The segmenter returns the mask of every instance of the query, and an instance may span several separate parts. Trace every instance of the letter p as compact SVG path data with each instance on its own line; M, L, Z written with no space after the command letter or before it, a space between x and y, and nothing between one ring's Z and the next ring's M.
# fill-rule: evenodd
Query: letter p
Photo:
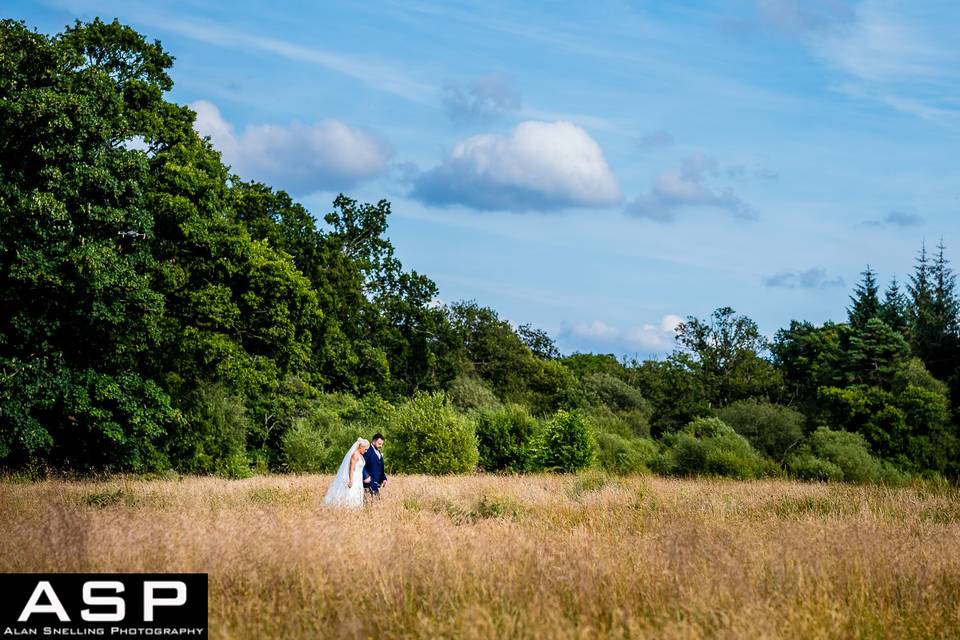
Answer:
M149 622L154 622L154 608L157 606L180 606L186 603L186 584L181 581L144 581L144 621ZM156 597L155 592L158 590L176 590L176 595L172 598L166 598Z

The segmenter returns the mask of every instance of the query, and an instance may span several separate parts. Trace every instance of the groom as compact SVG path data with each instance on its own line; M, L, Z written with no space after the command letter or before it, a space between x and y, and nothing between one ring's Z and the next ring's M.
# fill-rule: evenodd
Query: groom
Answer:
M364 483L365 489L371 497L379 498L379 490L387 482L387 477L384 471L383 455L381 451L384 442L384 438L381 433L377 433L370 439L371 445L363 455L365 463L364 466Z

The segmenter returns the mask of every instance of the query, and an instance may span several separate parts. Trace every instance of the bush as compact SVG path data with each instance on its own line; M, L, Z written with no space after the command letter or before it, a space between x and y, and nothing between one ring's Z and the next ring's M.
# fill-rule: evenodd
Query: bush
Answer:
M608 373L599 372L589 375L583 381L583 389L594 402L608 406L612 411L621 412L639 410L650 416L650 405L644 398L641 392L618 378Z
M315 400L308 416L295 421L295 425L284 434L281 441L282 459L287 470L298 473L332 473L337 470L345 454L358 437L370 438L376 431L384 431L393 410L392 406L378 396L368 396L359 400L347 394L324 394Z
M459 376L451 382L447 395L448 399L455 407L464 412L494 408L499 407L501 403L488 385L478 378L466 376Z
M551 471L566 472L578 471L589 467L595 461L597 450L596 440L590 421L578 411L568 412L560 409L545 425L535 446L534 462L538 468Z
M835 431L822 427L816 430L797 454L790 457L787 464L789 470L798 477L812 479L810 474L830 475L829 479L843 480L856 483L879 482L891 484L902 484L908 480L908 476L900 472L891 465L872 456L865 440L860 434L844 431ZM841 477L837 477L836 468L842 473Z
M755 451L747 440L718 418L697 418L676 434L667 434L664 438L665 451L661 459L656 462L656 471L672 475L717 475L744 479L758 477L768 472L769 466L762 456Z
M479 457L474 423L449 405L443 393L433 394L420 393L393 411L391 423L384 433L387 441L391 443L387 460L393 472L439 474L470 472L475 469Z
M753 400L739 400L719 410L718 417L747 439L756 450L777 461L782 461L790 448L802 441L804 435L803 430L805 419L803 414L788 407L768 402Z
M649 464L658 457L658 446L652 441L647 439L629 438L607 432L601 432L597 434L598 453L597 460L599 467L610 473L623 475L632 474L644 474L649 472Z
M295 473L331 473L337 470L345 454L360 435L355 428L350 428L335 412L323 410L315 413L307 419L298 420L295 426L285 433L282 440L283 459L288 470Z
M480 466L487 471L510 471L521 472L530 466L530 444L537 428L537 422L523 406L514 404L510 404L499 408L477 412L474 417L476 426Z
M821 481L839 481L843 480L843 470L837 465L833 463L815 456L809 453L805 453L793 456L789 460L789 471L797 478L802 480Z

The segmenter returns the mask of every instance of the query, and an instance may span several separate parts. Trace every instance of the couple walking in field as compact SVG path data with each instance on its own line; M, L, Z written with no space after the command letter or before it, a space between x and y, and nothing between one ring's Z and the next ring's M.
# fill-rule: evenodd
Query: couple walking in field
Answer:
M355 508L363 506L365 493L369 499L379 498L379 492L387 480L384 468L382 449L384 437L378 432L369 441L359 437L344 457L335 477L328 490L324 500L325 504Z

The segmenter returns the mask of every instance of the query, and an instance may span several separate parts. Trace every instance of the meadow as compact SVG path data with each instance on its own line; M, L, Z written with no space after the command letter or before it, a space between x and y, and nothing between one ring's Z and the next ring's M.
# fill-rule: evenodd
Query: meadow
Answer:
M580 475L392 477L380 501L354 513L321 506L329 475L278 475L231 481L212 477L112 478L102 481L1 481L0 489L0 571L176 571L209 573L211 638L704 638L960 638L960 489L944 485L917 485L899 488L768 480L621 478L589 473Z

